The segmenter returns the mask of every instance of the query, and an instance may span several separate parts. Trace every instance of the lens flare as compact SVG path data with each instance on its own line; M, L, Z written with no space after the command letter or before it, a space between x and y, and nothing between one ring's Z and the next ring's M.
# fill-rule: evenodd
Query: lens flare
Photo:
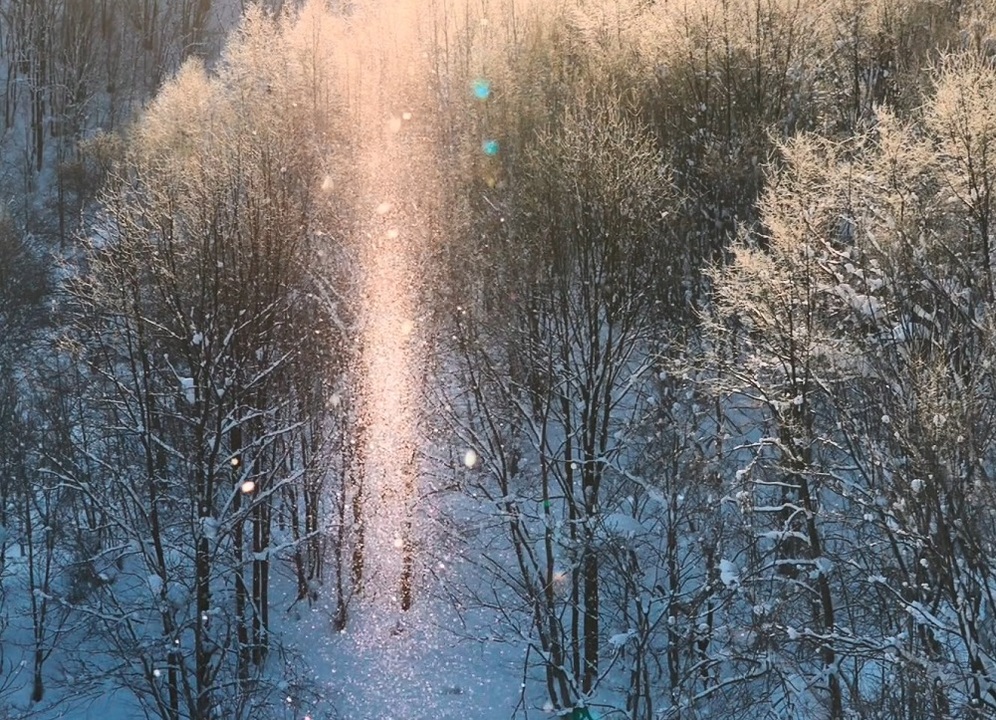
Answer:
M478 78L473 81L472 86L472 92L475 98L479 100L487 100L491 93L491 88L490 84L486 79Z

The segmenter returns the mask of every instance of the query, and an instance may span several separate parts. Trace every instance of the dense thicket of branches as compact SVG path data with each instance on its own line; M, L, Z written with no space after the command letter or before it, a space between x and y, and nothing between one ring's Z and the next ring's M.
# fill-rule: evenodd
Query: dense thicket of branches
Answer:
M996 209L996 13L988 2L690 0L684 3L523 1L458 7L432 2L413 16L424 62L397 84L407 91L386 114L414 111L408 156L432 165L395 182L414 194L404 212L425 231L422 336L431 350L424 386L434 471L451 488L478 572L461 594L463 604L491 610L524 651L523 703L568 718L984 719L996 715L996 485L996 327L993 235ZM0 707L24 689L36 704L50 695L52 657L82 697L104 676L130 692L151 718L264 718L273 691L303 708L309 691L270 629L277 561L283 561L297 602L328 601L330 632L350 625L349 603L364 591L364 431L359 397L358 276L357 149L377 89L362 86L363 43L378 35L361 11L315 0L274 13L215 2L0 2L3 210L0 214ZM12 637L28 638L22 675L2 650ZM448 447L474 450L467 464L439 462ZM405 602L426 601L416 586Z
M922 3L799 5L700 2L680 5L545 6L484 34L473 22L456 55L439 61L461 69L442 97L485 77L495 92L483 105L466 93L446 138L462 173L453 187L463 229L450 246L453 344L444 351L464 372L442 403L459 438L482 452L482 468L465 486L504 518L506 547L481 565L514 591L552 708L574 718L605 702L632 717L986 717L994 712L992 643L982 618L991 617L993 581L986 559L992 536L989 340L992 88L988 10ZM474 146L491 135L505 143L499 160L483 158Z

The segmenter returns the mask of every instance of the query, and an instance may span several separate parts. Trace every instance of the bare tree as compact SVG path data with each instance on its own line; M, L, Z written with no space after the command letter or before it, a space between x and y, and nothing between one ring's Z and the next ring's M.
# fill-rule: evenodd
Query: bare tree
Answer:
M830 717L841 717L852 708L872 709L893 718L916 715L981 717L992 710L990 637L977 620L989 612L991 570L984 559L993 527L985 477L990 467L992 380L986 355L991 352L986 189L989 185L987 94L991 92L975 56L952 57L942 68L922 122L904 124L880 110L874 130L843 145L807 136L785 146L785 166L761 204L765 234L738 247L732 264L716 273L716 306L707 325L722 398L737 409L740 427L758 426L742 440L751 457L738 474L741 508L756 539L744 546L745 561L737 580L756 607L761 597L769 657L776 655L787 673L797 673L801 656L786 654L786 647L813 644L822 666L806 671L826 680L823 698L814 698ZM896 685L858 688L856 680L889 669L897 677Z
M132 584L145 585L146 600L107 587L100 597L107 610L93 616L106 621L111 653L125 659L121 678L153 713L163 718L208 718L235 711L250 679L260 679L270 649L270 567L281 545L275 536L275 516L305 512L306 534L290 538L289 548L318 541L316 499L286 504L319 475L329 431L318 421L330 398L339 329L319 295L311 265L318 259L316 241L331 229L333 205L320 189L324 159L311 139L329 128L314 125L329 120L305 104L299 60L287 53L283 26L258 12L248 17L214 78L192 62L168 85L131 136L127 153L104 196L99 241L89 249L89 273L73 285L77 342L94 379L101 432L106 438L100 452L103 480L115 502L102 510L126 551L121 559ZM148 602L158 613L162 643L142 648L143 630L129 618L133 602ZM81 492L93 492L68 471L64 479ZM227 597L234 598L234 612L225 611Z
M659 316L650 280L668 272L668 234L660 219L674 200L665 164L651 141L615 101L590 102L578 97L551 129L523 139L511 192L494 204L480 257L506 274L498 284L468 281L456 315L457 351L464 374L458 397L451 402L463 440L479 454L483 467L478 492L498 506L516 562L514 570L501 569L499 579L515 588L530 615L536 651L542 656L549 701L557 708L584 707L606 674L605 585L613 567L604 544L604 513L621 502L627 485L621 471L639 452L630 444L631 420L639 415L650 368L647 354Z

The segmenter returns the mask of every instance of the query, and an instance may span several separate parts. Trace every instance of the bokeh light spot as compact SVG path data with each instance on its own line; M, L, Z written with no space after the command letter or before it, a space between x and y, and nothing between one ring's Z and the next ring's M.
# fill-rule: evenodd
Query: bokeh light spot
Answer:
M485 79L480 78L473 80L472 87L472 91L475 98L479 100L486 100L490 97L491 89L490 83Z

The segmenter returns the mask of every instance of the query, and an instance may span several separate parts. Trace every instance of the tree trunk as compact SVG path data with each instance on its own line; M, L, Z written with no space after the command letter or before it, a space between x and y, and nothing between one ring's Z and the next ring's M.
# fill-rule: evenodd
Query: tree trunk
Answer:
M213 653L208 635L208 623L211 599L210 577L211 573L211 559L209 539L205 533L205 525L213 516L213 493L212 470L203 458L196 469L196 484L197 520L195 552L195 602L196 606L195 635L195 660L196 708L198 720L210 720L213 716L213 700L211 692L211 661ZM204 423L200 423L196 430L195 441L200 448L206 447ZM200 410L200 398L196 398L195 407Z
M34 64L35 74L31 82L32 110L32 131L36 169L39 173L44 166L45 124L45 85L47 81L47 51L45 39L46 31L42 28L35 51L36 56Z
M268 509L268 502L259 498L252 509L253 545L252 586L252 600L254 608L252 627L252 659L254 664L261 667L265 662L267 654L268 632L268 577L269 565L268 552L270 519ZM265 489L257 487L257 492Z
M403 482L405 517L402 527L402 565L400 581L400 603L401 609L406 611L411 608L413 600L413 590L415 558L414 559L415 547L412 535L413 529L412 515L416 489L415 484L415 452L412 450L408 465L404 470Z
M246 603L247 591L244 575L245 562L244 553L245 542L244 533L244 521L241 515L242 509L242 492L238 485L242 473L243 461L241 452L243 443L241 427L232 427L230 435L230 446L233 487L235 493L232 506L233 526L233 557L235 570L234 585L234 606L237 648L237 664L236 675L240 684L248 683L249 649L249 640L246 613Z
M599 661L599 564L597 555L593 547L589 547L584 556L584 620L583 624L584 642L584 672L582 689L586 696L592 692L597 681Z
M352 592L361 593L363 589L364 574L365 532L365 499L364 495L365 469L362 454L362 449L366 440L362 425L357 425L359 436L356 441L360 456L355 469L351 472L352 484L352 516L354 535L353 549L351 563L351 570Z
M195 663L196 685L196 706L199 720L209 720L212 716L212 700L210 691L210 679L211 651L208 643L206 621L210 607L210 556L208 539L202 536L197 541L195 555L196 598L197 618L195 626ZM201 517L206 517L202 512Z

